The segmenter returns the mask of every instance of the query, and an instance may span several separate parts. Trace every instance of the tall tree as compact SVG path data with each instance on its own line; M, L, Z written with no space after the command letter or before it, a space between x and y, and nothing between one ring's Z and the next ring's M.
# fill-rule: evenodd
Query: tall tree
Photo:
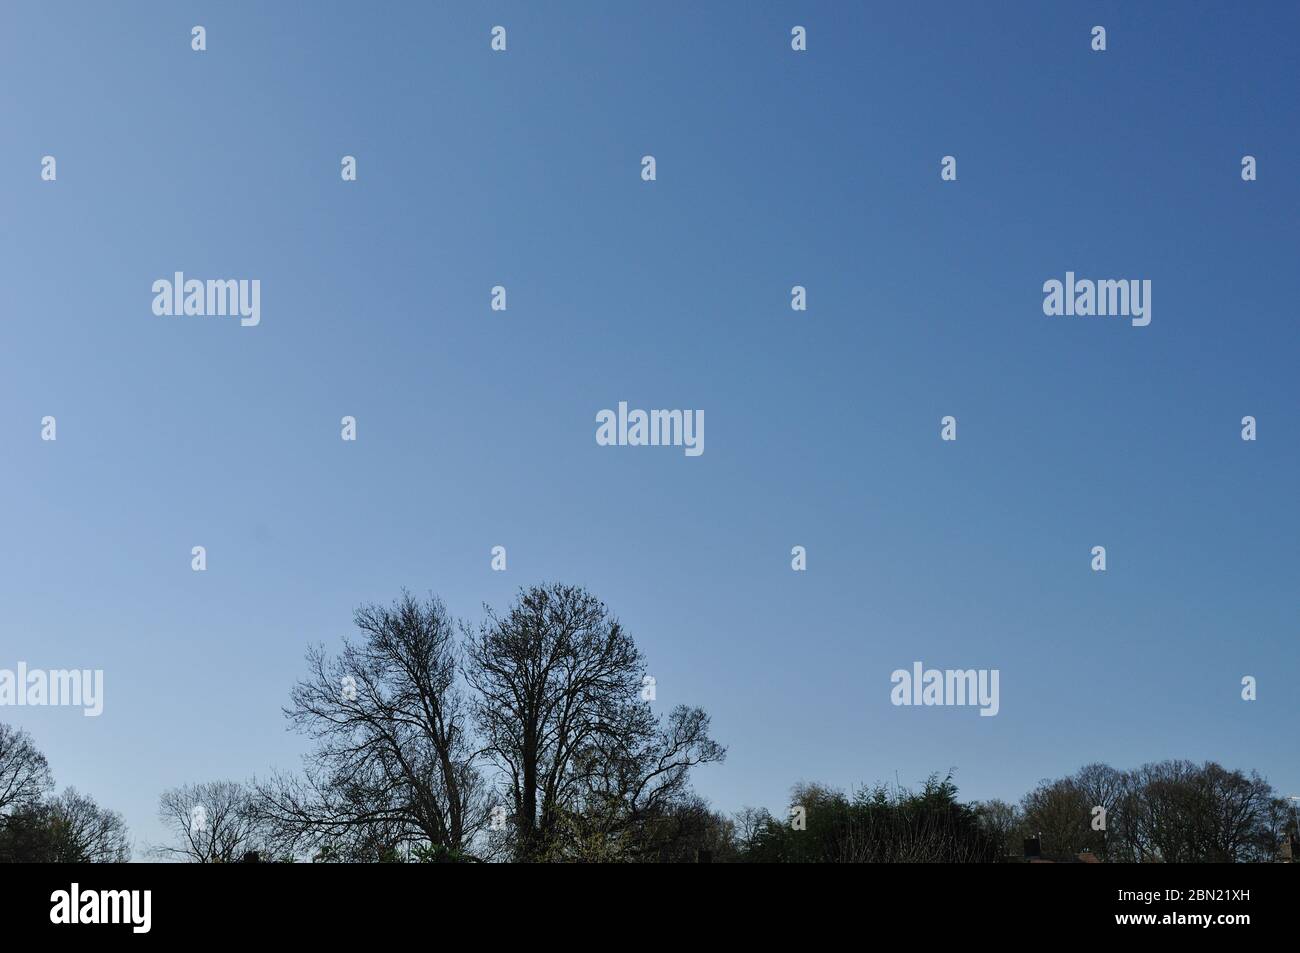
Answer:
M457 857L467 850L488 819L485 790L468 732L466 707L458 687L457 625L438 598L419 601L406 591L392 606L367 605L357 609L353 621L364 637L358 644L345 640L341 654L331 659L320 646L308 651L309 675L294 687L286 714L296 728L316 740L303 777L277 777L257 786L258 813L273 829L283 850L314 850L322 856L350 859L391 859L405 851L432 851L443 857Z
M174 836L172 843L155 846L152 852L161 857L174 857L197 863L231 863L241 861L246 854L269 852L265 831L253 806L252 794L245 785L230 781L216 781L182 786L163 793L160 798L159 818Z
M90 798L70 788L57 797L48 797L54 783L46 758L35 746L29 734L0 723L0 862L81 863L124 862L130 860L131 852L127 829L120 814L101 808Z
M0 722L0 822L6 814L37 804L54 785L46 758L35 746L29 733Z
M46 802L43 808L50 834L50 851L49 862L64 863L122 863L130 860L131 850L128 830L120 813L99 807L93 799L69 787L59 796Z
M1000 862L1018 859L1024 846L1017 839L1021 830L1021 817L1017 806L998 799L992 799L975 805L981 828L994 844L994 855Z
M1084 846L1095 853L1103 862L1132 858L1134 837L1129 824L1129 808L1132 803L1133 782L1131 775L1103 763L1091 763L1080 768L1073 777L1074 785L1081 794L1088 810L1087 833L1083 840ZM1094 813L1099 806L1105 813Z
M1212 761L1199 765L1186 761L1167 761L1145 765L1135 773L1140 787L1135 822L1137 830L1149 853L1167 862L1236 862L1273 859L1278 848L1276 797L1270 785L1256 774L1229 770Z
M474 709L486 752L502 772L514 815L513 855L522 860L561 859L578 842L596 838L604 846L683 794L690 766L723 758L724 750L707 736L708 718L698 709L678 708L662 728L642 694L645 663L631 636L598 599L580 587L552 583L523 590L503 618L490 611L468 651L467 678L477 693Z
M561 809L567 836L552 847L552 854L607 860L681 859L689 849L712 849L699 841L705 828L717 835L724 824L730 839L731 823L715 817L689 790L689 771L696 765L724 760L725 750L709 736L710 717L701 709L678 705L662 723L645 704L628 705L628 719L615 731L597 733L574 759L575 782L572 800ZM583 849L568 849L566 838Z
M1090 824L1090 807L1086 794L1073 777L1055 780L1042 780L1038 786L1023 797L1021 804L1022 823L1026 837L1038 837L1043 855L1055 858L1070 857L1091 846L1093 839Z

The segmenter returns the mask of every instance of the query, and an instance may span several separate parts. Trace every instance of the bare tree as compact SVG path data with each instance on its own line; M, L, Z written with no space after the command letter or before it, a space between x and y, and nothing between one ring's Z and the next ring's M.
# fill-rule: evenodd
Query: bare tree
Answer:
M1015 805L998 799L993 799L976 805L980 825L995 845L995 856L1000 860L1018 857L1022 846L1016 840L1017 835L1021 830L1021 818L1019 810Z
M1137 795L1133 805L1133 822L1146 859L1175 863L1195 862L1203 846L1197 818L1200 808L1197 803L1196 788L1197 765L1185 760L1168 760L1144 765L1135 772Z
M1276 798L1270 785L1254 772L1247 775L1239 771L1231 771L1209 761L1200 768L1197 786L1201 804L1199 814L1205 826L1203 856L1205 860L1224 862L1239 862L1253 860L1271 860L1277 845L1273 832Z
M1273 859L1278 849L1282 816L1272 787L1256 774L1227 770L1213 761L1198 765L1182 759L1147 764L1132 772L1121 772L1102 764L1089 764L1068 778L1043 783L1023 800L1025 829L1031 834L1042 832L1044 852L1063 855L1087 847L1109 861L1232 862ZM1091 824L1096 807L1105 807L1105 828L1098 830Z
M36 749L29 734L0 723L0 862L78 863L123 862L130 860L131 852L127 829L120 814L101 808L90 798L70 788L54 799L47 797L53 786L53 780L45 756Z
M575 785L571 802L562 806L568 829L598 860L636 859L673 854L676 841L694 834L691 825L716 819L691 797L688 772L696 765L724 760L726 751L709 736L710 717L701 709L678 705L662 724L646 704L635 702L625 707L627 717L617 731L597 733L574 760ZM551 853L565 859L564 841L552 845Z
M1079 845L1093 852L1104 861L1132 858L1134 840L1129 819L1129 809L1132 804L1133 781L1131 775L1101 763L1090 763L1077 771L1072 778L1073 786L1082 797L1087 813L1087 826ZM1101 808L1104 813L1098 813L1096 808Z
M1044 855L1062 857L1072 855L1088 846L1091 816L1086 795L1072 777L1053 781L1045 780L1023 797L1021 804L1022 820L1025 836L1039 838Z
M746 806L733 815L733 823L737 845L742 852L751 850L768 827L776 822L767 808Z
M1280 797L1273 797L1262 812L1254 844L1253 859L1265 862L1273 862L1281 859L1283 855L1283 845L1288 844L1293 836L1298 836L1296 829L1296 817L1293 806L1287 799ZM1291 856L1296 860L1300 860L1300 856L1292 852Z
M50 861L64 863L124 863L130 860L131 850L127 828L120 813L98 807L93 799L70 788L46 804L54 849Z
M230 863L240 861L250 852L267 852L266 836L252 803L251 791L242 784L228 780L185 786L167 791L160 797L159 818L175 837L173 844L155 846L152 852L159 857L177 857L198 863Z
M368 605L358 609L353 620L365 637L360 644L345 641L341 654L331 660L320 646L308 651L309 676L294 687L286 713L295 727L317 741L302 778L277 777L256 786L258 814L272 827L282 850L314 850L320 858L392 859L403 851L432 850L455 856L467 850L487 819L485 790L467 729L464 703L456 684L458 669L455 623L439 599L419 602L406 591L391 607Z
M39 802L54 785L46 758L35 746L28 732L0 723L0 824L6 814L31 806Z
M600 601L579 587L551 583L522 590L504 618L490 611L468 651L467 678L477 693L474 710L487 753L502 772L515 817L513 856L523 860L557 859L575 838L598 837L604 845L683 794L690 766L722 758L724 750L707 737L708 719L699 709L678 708L662 729L641 694L645 664L631 637Z

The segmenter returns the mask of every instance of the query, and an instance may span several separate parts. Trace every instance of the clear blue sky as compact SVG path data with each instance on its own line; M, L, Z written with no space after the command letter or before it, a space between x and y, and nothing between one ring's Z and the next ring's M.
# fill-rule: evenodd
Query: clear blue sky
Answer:
M0 372L0 666L104 668L105 712L6 708L0 718L31 730L58 777L124 813L139 846L158 839L157 795L176 784L293 769L304 746L279 714L311 641L337 645L358 603L431 590L467 619L538 580L583 583L617 611L648 655L661 706L703 704L729 760L697 772L697 787L721 809L782 805L793 782L915 781L952 767L965 797L1008 799L1094 759L1125 767L1174 756L1260 770L1284 793L1300 793L1297 448L1297 8L1294 4L422 3L6 3L0 13L0 264L4 306ZM913 663L1001 670L1001 712L891 706L889 673ZM1065 274L1153 280L1153 323L1043 316L1041 284ZM195 278L260 278L262 324L152 315L150 283L179 270ZM623 399L633 407L704 409L706 453L596 446L595 413ZM808 27L809 52L790 52L792 25ZM789 310L791 285L808 287L809 311ZM488 50L494 24L508 27L508 53ZM494 284L508 287L509 311L488 310ZM640 181L641 155L657 156L658 182ZM1240 180L1241 155L1258 157L1259 181ZM339 440L341 416L357 416L359 441ZM509 571L490 571L491 546L508 547ZM1089 50L1092 25L1108 27L1108 52ZM1108 572L1089 571L1092 546L1108 547ZM938 439L944 414L960 421L956 444ZM358 157L358 182L340 181L342 155ZM808 547L808 572L790 571L792 545ZM58 442L38 439L45 414L58 417ZM958 182L939 181L945 154L958 157ZM44 154L58 158L58 182L39 180ZM192 25L207 27L207 53L190 51ZM1245 674L1259 678L1258 702L1239 699ZM1238 437L1245 414L1259 419L1257 443ZM208 572L190 571L193 545L207 547Z

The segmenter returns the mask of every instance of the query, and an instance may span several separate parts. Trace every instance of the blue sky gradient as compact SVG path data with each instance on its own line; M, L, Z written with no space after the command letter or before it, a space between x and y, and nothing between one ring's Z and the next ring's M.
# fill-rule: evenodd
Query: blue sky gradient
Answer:
M913 783L953 767L964 797L1016 799L1038 781L1101 759L1121 768L1173 756L1261 770L1282 793L1299 793L1296 595L1300 548L1296 291L1298 9L1295 4L423 3L8 3L0 13L0 261L5 307L0 364L0 666L104 668L105 712L11 707L0 719L30 729L59 780L124 813L140 848L163 837L155 805L166 787L295 768L304 745L280 715L309 643L339 644L357 604L432 590L469 620L539 580L583 583L620 615L648 656L661 705L703 704L729 759L696 772L697 788L722 809L782 805L794 781ZM1001 712L891 706L889 673L912 664L1001 669ZM1070 269L1083 277L1152 279L1152 322L1043 316L1041 285ZM151 282L179 270L194 278L260 278L262 323L153 315ZM597 447L594 414L623 400L633 407L704 409L707 450ZM493 24L509 29L505 55L488 49ZM790 51L792 25L808 27L808 53ZM494 284L508 287L509 311L488 310ZM490 571L491 546L508 547L509 571ZM1108 547L1108 572L1089 571L1092 546ZM788 307L793 284L809 288L806 314ZM338 439L342 415L358 418L358 442ZM940 182L940 157L957 157L958 182ZM358 157L358 182L340 181L342 155ZM792 545L808 547L808 572L790 571ZM641 155L657 156L658 181L640 181ZM1089 50L1092 25L1108 27L1108 51ZM1259 181L1240 180L1242 155L1258 157ZM944 414L960 421L955 444L938 439ZM209 571L190 571L191 546L207 547ZM45 414L58 417L58 442L38 439ZM58 158L58 182L39 179L44 154ZM1258 442L1239 439L1245 414L1259 419ZM190 51L192 25L206 26L208 51ZM1239 699L1245 674L1259 678L1258 701Z

